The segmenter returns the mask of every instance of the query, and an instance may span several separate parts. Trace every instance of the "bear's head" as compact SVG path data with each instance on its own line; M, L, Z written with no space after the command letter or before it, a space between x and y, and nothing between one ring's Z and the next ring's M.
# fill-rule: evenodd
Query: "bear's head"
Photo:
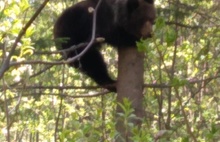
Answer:
M114 6L113 10L115 14L114 23L121 28L122 28L127 32L137 37L138 38L144 38L151 37L152 29L153 24L156 17L156 11L154 5L154 1L152 0L113 0L114 2Z

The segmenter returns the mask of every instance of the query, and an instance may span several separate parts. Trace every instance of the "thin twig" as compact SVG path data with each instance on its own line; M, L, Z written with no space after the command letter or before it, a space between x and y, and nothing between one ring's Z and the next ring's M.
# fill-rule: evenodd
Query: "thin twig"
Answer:
M15 66L23 64L40 64L55 65L59 65L72 63L74 60L78 59L86 53L92 45L96 42L101 42L104 40L101 38L97 38L97 41L95 37L96 27L96 23L97 11L100 4L102 0L99 0L99 1L96 6L93 14L93 18L92 33L92 37L89 43L88 44L86 43L82 43L78 45L74 45L67 49L65 49L58 51L51 52L51 54L55 54L64 52L68 52L84 46L87 45L83 51L79 54L73 57L68 59L65 61L55 61L51 62L45 61L26 61L16 62L12 62L6 66L9 66L7 67L14 66ZM1 76L1 69L0 71L0 78ZM48 54L50 53L46 52L44 53Z
M21 38L23 37L26 32L26 31L30 26L33 22L38 16L49 1L50 0L45 0L38 9L35 13L27 23L21 30L20 32L15 40L14 44L12 45L11 50L9 53L9 54L5 60L4 60L1 68L0 69L0 80L4 75L5 71L7 71L8 70L10 66L10 62L11 58L13 55L17 46L18 42L20 42Z
M77 59L78 59L86 53L93 44L95 41L96 23L97 11L102 1L103 0L99 0L96 6L93 14L93 18L92 31L92 36L90 41L86 48L79 54L73 57L68 59L67 62L70 63Z

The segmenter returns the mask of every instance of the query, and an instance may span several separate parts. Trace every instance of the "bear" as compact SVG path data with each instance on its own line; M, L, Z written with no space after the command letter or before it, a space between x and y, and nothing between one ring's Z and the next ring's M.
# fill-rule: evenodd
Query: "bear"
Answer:
M151 38L152 28L155 20L156 14L153 0L102 0L97 10L96 27L95 35L98 39L98 37L104 38L104 43L112 46L115 48L132 48L136 46L136 42L142 38ZM99 0L84 0L66 9L58 18L54 26L54 38L58 49L67 49L74 45L77 45L81 43L87 43L91 40L92 32L93 16L93 12L91 12L91 8L95 9L96 6ZM95 42L88 50L85 54L82 55L79 59L75 60L68 65L78 69L89 77L102 87L107 89L112 92L116 92L116 81L109 76L108 72L107 67L99 50L102 47L103 43L99 42ZM83 51L85 47L75 49L74 51L67 51L64 56L65 59L71 58L77 55Z

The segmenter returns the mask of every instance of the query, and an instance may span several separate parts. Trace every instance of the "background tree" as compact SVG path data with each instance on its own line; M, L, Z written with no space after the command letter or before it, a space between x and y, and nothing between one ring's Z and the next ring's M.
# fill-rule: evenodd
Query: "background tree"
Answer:
M115 128L115 110L116 106L115 95L111 94L106 94L106 91L96 86L90 79L60 62L60 56L53 51L56 51L53 41L52 34L53 25L59 14L67 7L71 5L73 1L69 0L64 1L58 0L49 1L23 0L4 0L0 2L0 49L1 60L0 72L1 70L0 113L1 125L0 141L59 141L112 141L115 137L119 136ZM139 128L130 123L126 123L130 117L135 117L128 101L125 100L122 105L124 112L124 121L133 134L131 140L136 141L217 141L220 139L219 133L220 131L219 88L219 73L220 25L219 12L220 5L219 1L215 0L208 1L202 0L196 0L192 1L184 0L170 0L166 1L156 0L158 18L155 25L154 37L152 39L142 40L137 44L139 50L145 52L144 69L145 72L144 77L145 86L144 93L144 103L143 108L146 119L141 120L143 125ZM103 51L106 60L109 64L112 76L117 76L117 55L114 50L106 45ZM5 62L9 55L11 59ZM43 8L42 12L39 7Z

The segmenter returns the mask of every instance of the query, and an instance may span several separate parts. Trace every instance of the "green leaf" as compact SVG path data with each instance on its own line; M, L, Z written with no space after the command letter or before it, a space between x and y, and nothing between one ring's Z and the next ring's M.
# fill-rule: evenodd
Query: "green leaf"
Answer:
M19 3L19 7L21 7L21 10L24 11L29 7L29 5L28 0L23 0Z
M168 46L172 45L176 40L177 36L176 31L174 29L170 28L169 27L166 31L165 40L166 41Z
M165 19L163 17L159 17L156 19L155 26L157 30L159 30L165 27Z
M142 52L146 50L147 42L146 40L141 39L140 41L136 42L136 45L139 52Z
M184 86L187 82L187 80L182 80L176 77L175 76L171 82L171 85L175 87L177 87Z

